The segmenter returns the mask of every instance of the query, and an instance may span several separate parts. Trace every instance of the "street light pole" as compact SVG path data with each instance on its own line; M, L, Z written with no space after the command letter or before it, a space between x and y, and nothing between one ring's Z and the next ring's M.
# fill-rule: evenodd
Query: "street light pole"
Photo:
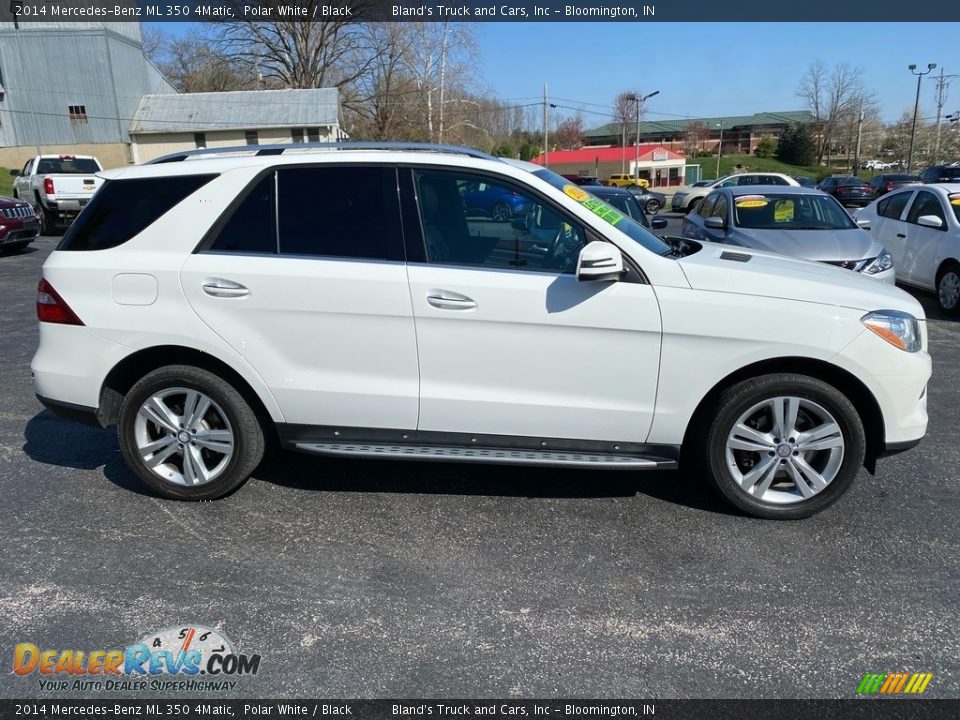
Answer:
M635 163L634 172L635 180L639 180L639 141L640 119L640 106L647 100L659 94L659 89L642 97L638 95L634 94L627 96L627 100L632 100L636 103L635 116L636 123L635 144Z
M723 129L721 123L716 123L716 126L719 128L720 132L718 148L716 177L717 176L718 180L720 176L720 161L722 153L722 149Z
M927 70L918 72L916 63L909 65L908 68L912 74L917 76L917 86L911 133L908 155L907 166L907 172L909 175L912 171L917 119L919 106L919 100L922 78L938 66L934 62L927 65Z

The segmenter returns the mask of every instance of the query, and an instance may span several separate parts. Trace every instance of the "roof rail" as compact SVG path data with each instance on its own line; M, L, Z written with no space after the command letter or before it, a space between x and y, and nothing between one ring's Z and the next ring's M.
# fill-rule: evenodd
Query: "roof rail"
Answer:
M450 145L409 142L377 142L349 141L347 142L313 142L258 145L245 145L196 149L171 153L151 160L144 164L156 164L183 161L193 157L203 157L226 154L250 153L255 156L280 155L286 151L321 150L379 150L433 152L464 155L470 157L489 160L497 160L494 156L474 149Z

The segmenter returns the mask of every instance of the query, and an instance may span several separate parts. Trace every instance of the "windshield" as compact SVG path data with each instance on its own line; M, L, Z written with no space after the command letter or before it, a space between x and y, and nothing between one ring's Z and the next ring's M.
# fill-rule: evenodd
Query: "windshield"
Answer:
M633 195L627 195L619 194L606 195L599 198L611 205L639 223L649 229L649 223L645 215ZM594 194L591 187L587 190Z
M41 158L37 165L36 174L93 174L99 172L100 168L95 160L91 158Z
M643 227L638 222L611 205L591 195L583 189L573 184L561 176L547 169L543 169L532 173L537 177L545 181L585 207L609 224L632 239L647 250L662 255L670 253L672 249L670 245Z
M741 195L734 197L734 226L750 229L814 230L830 230L853 229L857 227L848 214L832 197L826 195L812 194L765 193L750 195Z

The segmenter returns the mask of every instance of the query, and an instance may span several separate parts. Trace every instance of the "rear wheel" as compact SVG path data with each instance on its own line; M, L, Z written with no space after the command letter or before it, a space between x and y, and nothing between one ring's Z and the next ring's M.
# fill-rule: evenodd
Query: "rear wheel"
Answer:
M56 214L41 206L40 211L40 218L41 222L40 233L43 235L54 235L56 231L58 218Z
M850 401L835 388L817 379L795 374L771 374L744 381L724 391L709 426L702 458L712 484L730 502L749 515L771 519L796 519L810 516L829 506L848 490L864 460L865 434L859 415Z
M937 299L939 307L945 314L955 316L960 315L960 264L954 263L942 269L937 281Z
M190 366L173 365L160 368L144 376L126 395L121 406L118 429L121 450L127 463L147 486L164 497L186 500L209 500L228 494L246 481L263 456L265 444L263 431L252 409L239 392L223 379L206 370Z
M651 199L646 202L645 206L645 210L648 215L654 215L660 210L661 206L659 202L655 199Z

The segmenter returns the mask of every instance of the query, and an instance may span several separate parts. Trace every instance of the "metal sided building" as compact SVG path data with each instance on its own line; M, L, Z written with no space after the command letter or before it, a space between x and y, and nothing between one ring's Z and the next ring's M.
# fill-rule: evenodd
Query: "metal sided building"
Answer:
M123 164L128 149L130 122L144 94L173 94L173 89L144 55L139 23L55 22L0 22L0 164L13 165L5 156L16 156L15 147L25 156L41 151L97 154L105 165Z
M161 155L190 149L222 146L335 141L347 138L339 124L339 94L336 88L296 89L148 95L143 97L129 127L134 162L143 163Z

